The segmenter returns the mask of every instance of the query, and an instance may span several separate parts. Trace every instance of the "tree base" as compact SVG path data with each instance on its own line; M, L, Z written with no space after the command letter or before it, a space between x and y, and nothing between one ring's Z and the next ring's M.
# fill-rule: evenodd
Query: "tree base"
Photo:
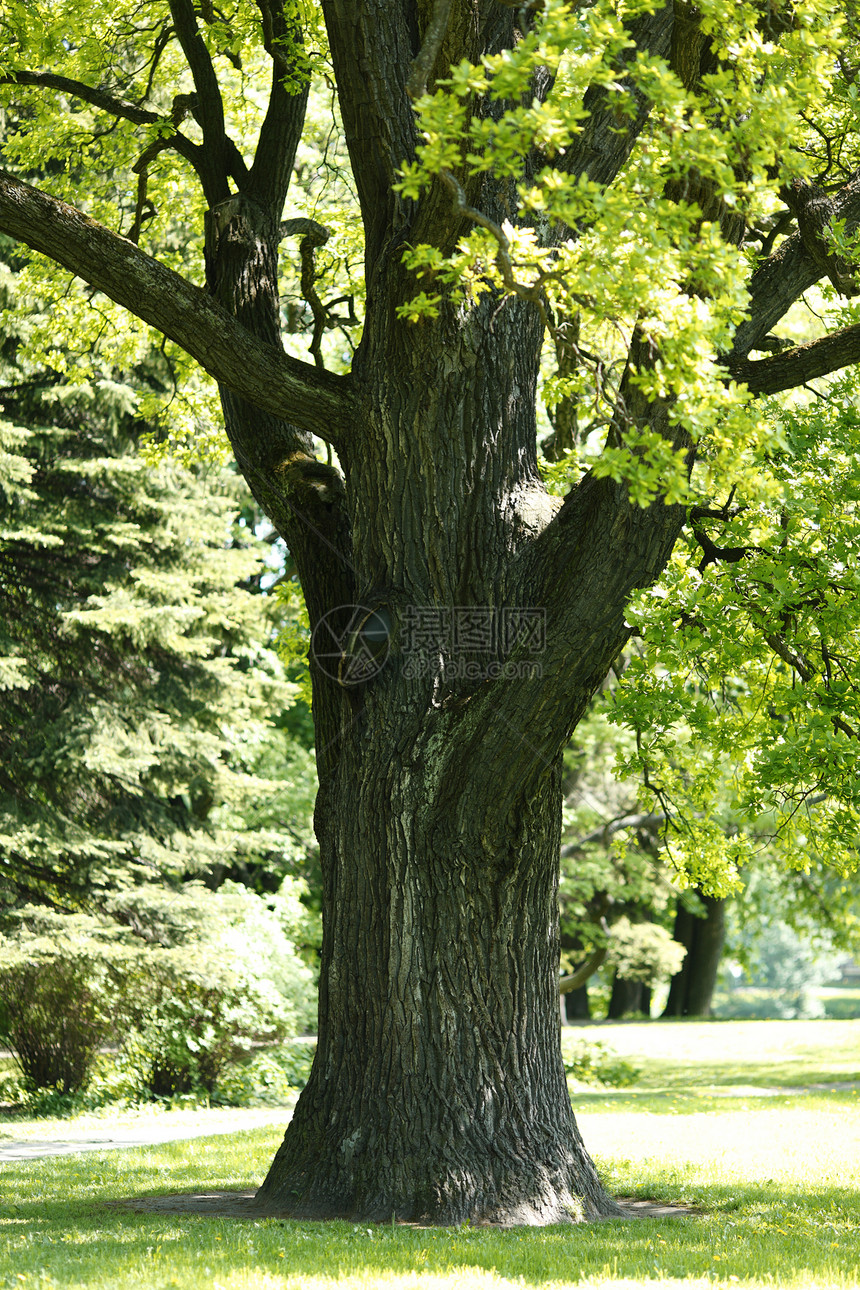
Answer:
M541 1148L515 1158L509 1141L485 1152L471 1154L464 1143L427 1144L422 1152L379 1152L373 1160L345 1161L341 1148L322 1157L318 1146L309 1147L292 1125L254 1202L260 1214L308 1220L329 1219L381 1223L402 1222L431 1226L544 1226L622 1216L618 1204L606 1193L575 1129L566 1143L544 1140Z
M146 1213L195 1214L204 1217L214 1217L253 1221L263 1217L296 1218L296 1215L269 1212L257 1204L255 1194L250 1191L211 1191L203 1192L126 1198L106 1203L107 1207ZM679 1218L694 1216L698 1211L686 1206L632 1198L620 1198L612 1202L613 1213L599 1215L589 1221ZM487 1222L473 1226L513 1226L514 1224L492 1224Z

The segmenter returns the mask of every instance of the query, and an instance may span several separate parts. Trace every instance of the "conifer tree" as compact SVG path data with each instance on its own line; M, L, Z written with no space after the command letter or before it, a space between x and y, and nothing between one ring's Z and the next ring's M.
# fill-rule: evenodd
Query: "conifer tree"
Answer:
M8 315L0 352L0 448L0 877L3 900L47 900L64 906L89 902L120 885L209 873L211 881L232 871L249 880L268 868L274 878L297 859L307 826L306 805L313 777L308 754L272 723L294 696L273 649L273 623L266 599L251 590L261 567L261 544L249 529L234 526L246 495L238 477L219 466L154 465L139 449L149 429L134 413L138 392L159 377L155 358L148 373L107 373L95 384L60 370L34 370L20 358L21 330ZM6 268L2 284L7 308L13 304L15 276ZM291 796L299 786L295 820Z

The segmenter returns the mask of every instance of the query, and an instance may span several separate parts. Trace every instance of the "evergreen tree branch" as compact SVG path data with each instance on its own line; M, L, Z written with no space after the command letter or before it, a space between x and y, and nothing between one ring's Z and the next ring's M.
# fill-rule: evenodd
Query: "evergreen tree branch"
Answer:
M349 380L306 364L255 338L206 292L74 208L0 170L0 230L60 264L182 346L210 375L256 406L297 424L335 446L354 418Z

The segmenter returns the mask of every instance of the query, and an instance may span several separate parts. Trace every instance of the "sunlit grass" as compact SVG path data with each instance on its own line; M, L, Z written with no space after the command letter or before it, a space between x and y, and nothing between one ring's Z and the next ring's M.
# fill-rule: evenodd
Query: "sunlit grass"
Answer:
M0 1287L89 1287L95 1290L144 1290L173 1286L210 1290L291 1290L295 1288L382 1286L398 1290L472 1290L525 1285L737 1287L853 1287L860 1284L860 1095L855 1091L752 1095L749 1089L771 1087L773 1067L798 1062L797 1070L824 1072L828 1083L831 1046L841 1079L860 1038L860 1025L838 1023L741 1023L745 1033L730 1034L731 1022L708 1026L600 1027L600 1039L644 1066L643 1082L634 1088L577 1093L578 1116L587 1142L615 1193L688 1203L702 1212L686 1219L642 1220L538 1230L432 1230L347 1223L291 1223L140 1214L104 1205L110 1199L163 1192L253 1187L263 1175L281 1135L276 1128L141 1149L4 1164L0 1184ZM786 1026L796 1056L779 1058L773 1026ZM723 1059L708 1036L726 1030ZM695 1056L708 1068L696 1083ZM811 1081L799 1076L784 1082L796 1087Z
M569 1048L581 1040L602 1041L621 1056L643 1067L640 1088L743 1085L804 1087L816 1083L860 1081L860 1019L851 1020L781 1021L690 1021L601 1023L570 1027L564 1031L564 1045Z
M156 1136L162 1129L179 1138L184 1131L190 1137L205 1131L213 1134L230 1129L239 1122L255 1127L263 1123L286 1125L295 1100L294 1096L286 1107L269 1107L237 1110L229 1107L175 1106L160 1103L136 1105L122 1108L107 1106L77 1114L72 1118L49 1116L30 1118L20 1115L0 1118L0 1147L7 1141L57 1140L72 1141L98 1140L113 1136L142 1135L151 1128Z

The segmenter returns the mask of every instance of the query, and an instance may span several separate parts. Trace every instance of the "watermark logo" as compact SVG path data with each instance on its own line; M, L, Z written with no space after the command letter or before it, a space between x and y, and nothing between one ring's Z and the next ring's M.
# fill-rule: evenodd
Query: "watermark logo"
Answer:
M406 680L437 679L447 684L458 682L474 683L489 680L519 681L540 679L543 675L541 664L535 659L516 660L500 659L483 662L463 657L431 659L425 655L413 654L404 659L402 673Z
M542 608L475 606L406 606L399 615L398 647L404 679L440 679L448 683L493 680L520 680L540 678L541 668L537 659L546 646L545 612ZM380 673L391 657L395 623L391 609L386 604L373 608L357 603L333 608L318 621L311 638L310 652L320 670L343 686L352 687L364 684Z
M329 611L316 624L310 641L310 652L322 672L342 685L348 687L364 684L378 674L388 661L391 647L392 622L389 610L385 606L375 609L360 605L344 605Z

